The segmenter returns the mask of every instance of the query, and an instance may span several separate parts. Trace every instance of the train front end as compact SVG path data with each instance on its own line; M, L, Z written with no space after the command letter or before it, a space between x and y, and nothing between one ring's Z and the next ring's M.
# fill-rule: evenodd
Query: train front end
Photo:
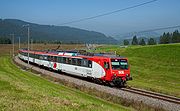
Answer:
M126 83L126 81L131 80L132 80L132 78L130 74L130 68L128 63L128 59L126 58L112 58L110 59L111 73L111 79L113 84L117 86L124 86Z

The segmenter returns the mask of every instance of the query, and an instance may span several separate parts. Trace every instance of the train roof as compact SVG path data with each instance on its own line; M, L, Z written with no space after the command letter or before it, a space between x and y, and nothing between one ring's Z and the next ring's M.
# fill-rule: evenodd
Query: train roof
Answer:
M30 53L35 52L37 53L35 54L40 54L44 55L45 54L57 56L59 55L60 56L76 56L76 57L78 56L87 58L96 57L110 58L114 59L121 58L125 58L125 57L118 55L116 55L112 53L98 53L86 52L85 50L81 51L83 50L55 50L57 51L53 50L30 50ZM21 49L19 50L26 51L27 53L27 49Z

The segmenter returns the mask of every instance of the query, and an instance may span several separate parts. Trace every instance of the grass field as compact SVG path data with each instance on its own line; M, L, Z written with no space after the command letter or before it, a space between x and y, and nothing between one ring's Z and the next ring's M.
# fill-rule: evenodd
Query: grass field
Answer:
M109 110L113 111L116 110L128 110L128 108L123 107L119 105L113 104L106 101L101 100L74 89L71 89L62 85L58 85L50 82L42 78L21 70L11 63L10 57L6 57L2 56L4 57L0 57L0 108L2 110L64 110L93 110L91 111L98 110L102 111Z
M69 88L63 85L53 83L45 79L30 72L24 71L20 69L15 65L12 63L11 58L10 58L8 53L11 46L5 45L1 45L0 50L4 52L3 54L1 51L0 58L0 110L11 110L15 111L20 110L33 110L31 111L38 110L54 110L52 111L58 110L67 111L65 110L82 111L97 111L95 110L102 111L115 111L133 110L133 109L112 103L106 101L93 96L87 94L75 89Z
M131 86L137 87L154 91L172 95L179 97L180 97L180 44L168 44L170 45L165 45L145 46L132 46L125 48L121 48L118 46L107 46L101 47L96 50L98 52L112 52L116 51L119 55L127 57L129 61L131 68L131 73L134 81L130 81L127 83Z

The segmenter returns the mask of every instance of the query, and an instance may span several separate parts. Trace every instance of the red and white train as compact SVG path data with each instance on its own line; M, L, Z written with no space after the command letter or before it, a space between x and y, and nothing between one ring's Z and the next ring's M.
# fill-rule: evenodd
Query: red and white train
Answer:
M24 49L20 49L19 52L18 57L24 61L28 61L28 55L29 53L29 62L32 63L51 69L58 71L64 72L72 75L79 76L87 78L91 78L95 80L99 81L103 83L107 83L111 85L120 86L124 86L124 85L128 80L132 80L132 78L130 75L130 68L128 64L128 59L123 57L106 55L106 54L83 55L77 52L73 51L34 51L32 50L28 52L28 50Z

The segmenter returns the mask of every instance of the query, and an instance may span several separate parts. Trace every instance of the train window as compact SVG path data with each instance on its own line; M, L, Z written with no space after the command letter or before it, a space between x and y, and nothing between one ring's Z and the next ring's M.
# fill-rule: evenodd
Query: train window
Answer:
M31 54L31 57L34 58L34 54Z
M60 63L63 63L63 57L60 57Z
M29 53L29 57L32 57L32 55L33 54Z
M37 53L35 57L37 58L35 59L39 59L39 55Z
M88 67L92 68L92 61L88 60Z
M54 61L54 57L52 56L50 56L50 61Z
M35 53L34 58L37 59L37 54L36 55Z
M66 62L67 64L71 64L71 58L66 58Z
M109 69L109 63L108 62L104 62L104 67L105 69Z
M60 63L60 57L57 57L57 62Z
M62 63L66 63L66 58L64 57L63 56Z
M82 59L81 65L85 67L88 67L88 60L84 59Z
M69 58L69 59L68 63L71 64L72 64L72 58Z
M81 66L81 59L77 59L77 65L80 66Z
M39 59L42 60L43 60L43 55L39 55Z
M47 60L47 55L44 55L44 60Z
M113 69L117 69L115 70L119 69L117 70L122 69L128 69L128 64L127 60L123 59L118 59L114 60L116 59L111 59L112 70Z
M62 57L57 57L57 62L62 63Z
M47 56L48 61L52 60L51 59L50 56Z
M69 61L67 57L65 63L68 64L68 60Z
M24 53L24 56L28 56L27 53Z
M53 56L53 62L57 62L57 56Z
M72 65L76 65L77 63L77 59L76 58L72 58Z
M48 61L53 61L53 56L48 56Z

